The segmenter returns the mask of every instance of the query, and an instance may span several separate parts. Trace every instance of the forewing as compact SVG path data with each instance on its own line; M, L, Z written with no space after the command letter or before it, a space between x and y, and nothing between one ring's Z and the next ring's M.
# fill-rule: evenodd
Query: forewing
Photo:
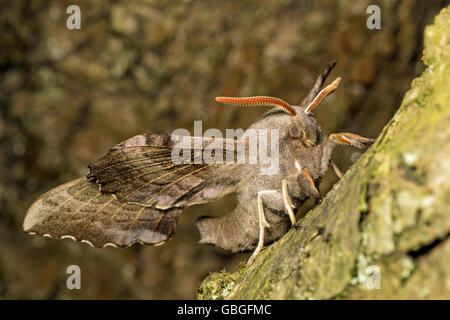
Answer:
M35 201L28 211L23 224L24 231L30 234L37 234L57 239L66 238L85 242L95 247L116 246L121 247L130 245L134 243L151 244L159 244L164 242L173 235L177 221L183 209L178 208L163 210L131 204L121 203L111 195L100 192L98 186L84 178L80 178L55 188L43 195Z
M91 164L88 179L99 184L102 192L113 194L120 203L136 203L161 209L186 206L196 203L203 203L217 199L228 193L233 191L238 180L238 175L232 176L229 172L235 170L238 165L221 162L206 161L203 151L219 150L222 154L222 160L226 160L227 152L236 160L238 151L245 152L245 142L237 140L214 138L151 134L142 134L129 139L113 148L103 157ZM180 155L175 162L173 155ZM188 151L181 147L189 147ZM215 155L213 151L211 155Z

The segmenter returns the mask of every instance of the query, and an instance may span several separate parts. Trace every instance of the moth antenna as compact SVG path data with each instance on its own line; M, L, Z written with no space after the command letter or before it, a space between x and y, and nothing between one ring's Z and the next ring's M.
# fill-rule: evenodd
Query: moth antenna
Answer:
M262 107L266 106L273 107L277 107L289 114L295 117L297 114L294 108L288 103L281 99L273 97L265 96L256 96L254 97L216 97L215 100L221 103L236 106L250 106L248 107L255 106Z
M311 103L306 107L305 112L307 114L308 114L314 109L330 94L338 87L341 80L341 79L342 78L338 77L330 84L320 91Z
M315 83L313 87L308 94L302 101L299 106L306 106L310 104L320 91L321 90L324 83L329 74L335 66L337 63L336 61L332 61L324 71L320 74Z

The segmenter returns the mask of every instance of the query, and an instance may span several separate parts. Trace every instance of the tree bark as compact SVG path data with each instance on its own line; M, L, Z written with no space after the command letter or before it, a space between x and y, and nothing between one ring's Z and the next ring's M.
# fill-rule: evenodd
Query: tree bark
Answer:
M241 266L233 273L222 272L209 275L202 283L198 291L199 299L410 299L415 298L450 299L450 269L447 265L450 260L450 142L450 6L437 16L433 25L426 27L425 34L424 62L427 67L423 74L412 82L411 88L406 94L398 111L382 132L376 142L330 191L322 203L311 211L281 239L263 250L253 264L248 267Z

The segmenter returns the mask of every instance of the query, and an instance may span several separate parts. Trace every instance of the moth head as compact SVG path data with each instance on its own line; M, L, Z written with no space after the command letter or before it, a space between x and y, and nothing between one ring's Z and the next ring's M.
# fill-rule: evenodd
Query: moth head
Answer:
M265 96L245 97L216 97L216 101L226 104L236 106L275 107L291 116L287 126L282 125L281 129L285 131L285 135L287 138L302 142L305 146L309 147L313 146L317 143L320 133L320 127L317 122L312 113L315 108L319 106L324 99L337 88L340 82L341 78L338 78L318 93L311 103L304 107L292 106L284 100L278 98Z
M296 116L288 125L286 131L286 137L295 141L299 141L307 147L313 146L317 143L318 137L320 134L320 127L315 120L313 116L308 116L304 118L300 116Z

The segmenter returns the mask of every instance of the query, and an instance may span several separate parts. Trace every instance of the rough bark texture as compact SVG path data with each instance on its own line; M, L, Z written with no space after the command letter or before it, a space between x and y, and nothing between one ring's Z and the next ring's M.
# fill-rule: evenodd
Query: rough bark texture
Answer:
M434 25L427 27L425 31L424 63L427 67L423 74L412 82L411 88L404 97L401 107L385 128L376 142L330 191L320 206L311 211L298 224L298 228L290 231L283 238L264 250L251 267L242 267L232 274L224 272L212 274L204 280L198 291L198 299L370 299L374 298L391 299L429 298L450 299L450 241L448 236L450 229L450 143L450 8L446 8L436 17ZM367 266L375 265L380 268L381 289L368 290L367 282L370 275Z

